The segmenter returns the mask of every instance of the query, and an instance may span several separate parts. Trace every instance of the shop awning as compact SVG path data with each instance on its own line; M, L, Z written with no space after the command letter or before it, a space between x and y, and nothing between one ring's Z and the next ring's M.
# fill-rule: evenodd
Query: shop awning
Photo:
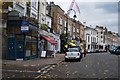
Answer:
M47 36L41 36L53 45L56 45L58 43L56 41Z

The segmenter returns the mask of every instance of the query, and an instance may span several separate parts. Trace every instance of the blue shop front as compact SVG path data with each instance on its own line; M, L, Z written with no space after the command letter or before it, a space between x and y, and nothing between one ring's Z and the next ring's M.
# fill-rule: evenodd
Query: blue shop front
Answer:
M38 57L38 44L37 46L38 42L38 25L36 25L32 23L27 20L8 20L7 25L8 42L7 57L7 59L12 60L16 60L20 59L25 60L36 58Z

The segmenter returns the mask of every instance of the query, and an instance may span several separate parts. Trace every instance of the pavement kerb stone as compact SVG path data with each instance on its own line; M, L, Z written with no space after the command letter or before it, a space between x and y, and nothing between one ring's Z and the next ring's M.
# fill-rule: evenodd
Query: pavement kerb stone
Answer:
M19 62L17 62L15 60L16 64L14 64L14 61L11 61L9 62L9 60L5 62L3 61L2 65L4 67L4 66L24 66L24 65L27 65L26 63L28 62L33 62L33 64L30 64L30 65L39 65L37 63L38 62L38 63L41 64L39 63L39 59L36 59L36 61L33 61L31 60L31 61L25 61L25 62L23 61L23 63L20 61L20 63ZM55 58L41 59L42 60L41 62L44 62L44 61L47 62L51 60L50 64L48 63L42 64L43 65L45 66L45 65L52 65L53 64L59 65L61 62L63 62L63 55L61 55L59 53L60 57L57 58L56 56ZM29 66L29 63L28 66ZM60 59L62 59L60 60ZM47 60L49 60L47 61ZM36 61L38 61L36 62ZM21 64L23 64L21 65ZM62 57L61 56L62 56ZM34 63L35 62L35 63Z

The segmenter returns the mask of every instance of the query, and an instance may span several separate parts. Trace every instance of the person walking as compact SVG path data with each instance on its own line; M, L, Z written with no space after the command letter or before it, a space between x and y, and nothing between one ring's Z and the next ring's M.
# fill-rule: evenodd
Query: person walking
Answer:
M87 53L86 46L86 44L84 40L82 43L82 47L81 45L82 49L82 53L84 56L85 57Z

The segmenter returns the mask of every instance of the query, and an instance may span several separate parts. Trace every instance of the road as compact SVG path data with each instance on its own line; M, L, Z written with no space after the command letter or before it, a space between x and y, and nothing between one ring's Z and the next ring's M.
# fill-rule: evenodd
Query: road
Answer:
M20 71L23 69L17 70L3 70L3 77L8 78L17 78L15 77L21 78L19 77L24 78L37 78L35 79L40 78L101 78L99 79L104 78L118 78L118 62L119 56L113 55L109 53L91 53L87 54L87 56L83 58L81 62L69 61L71 62L64 62L64 61L57 65L47 65L44 67L35 67L33 68L31 67L27 70Z
M52 78L118 78L118 56L110 54L111 53L90 53L88 54L87 55L87 56L83 58L81 62L66 62L60 63L62 64L58 66L53 70L49 72L48 76Z

